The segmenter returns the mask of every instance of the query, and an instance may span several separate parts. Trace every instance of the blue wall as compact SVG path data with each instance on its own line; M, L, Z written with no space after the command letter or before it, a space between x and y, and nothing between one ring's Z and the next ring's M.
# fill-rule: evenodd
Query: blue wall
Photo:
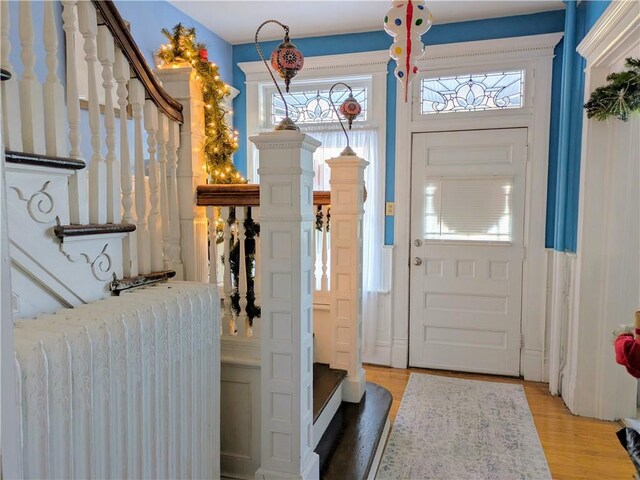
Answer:
M555 113L554 119L556 123L552 123L552 140L555 132L556 141L552 143L550 151L549 179L547 205L547 220L546 245L560 251L576 252L577 246L578 213L581 151L584 89L584 60L574 49L579 44L610 3L610 0L596 1L582 1L576 6L574 25L569 25L570 18L568 14L565 30L568 36L573 29L575 36L572 47L565 53L566 59L565 70L569 67L570 73L566 80L568 84L565 95L558 96L554 95L552 107L555 111L562 105L568 105L568 114L558 122L559 113ZM564 79L557 79L554 71L554 82L562 83ZM557 147L566 141L566 150ZM554 86L554 93L561 90Z
M434 26L424 35L423 40L427 46L432 45L559 32L564 30L564 10L536 14L454 23ZM295 33L293 39L302 52L308 57L322 55L352 53L388 49L393 40L383 30L374 32L295 39ZM386 201L393 201L395 197L395 144L396 130L395 119L397 82L393 74L394 63L390 62L388 69L387 89L386 160L385 197ZM259 60L254 44L242 44L233 47L233 85L241 91L234 101L235 124L240 133L240 139L246 138L246 98L244 90L245 75L237 66L238 62ZM552 101L555 105L559 96L560 78L559 73L562 60L562 47L558 46L554 63L554 80ZM234 157L238 168L246 174L247 145L243 141ZM386 217L385 228L385 244L393 244L393 217ZM551 145L557 144L558 109L554 108L551 135ZM268 52L274 49L278 42L265 42L262 49Z

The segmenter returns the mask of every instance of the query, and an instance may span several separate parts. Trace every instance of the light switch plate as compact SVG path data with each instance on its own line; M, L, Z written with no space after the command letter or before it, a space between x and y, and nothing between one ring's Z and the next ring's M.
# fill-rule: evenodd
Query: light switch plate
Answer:
M394 216L395 214L395 203L393 202L386 202L385 205L385 215L388 216Z

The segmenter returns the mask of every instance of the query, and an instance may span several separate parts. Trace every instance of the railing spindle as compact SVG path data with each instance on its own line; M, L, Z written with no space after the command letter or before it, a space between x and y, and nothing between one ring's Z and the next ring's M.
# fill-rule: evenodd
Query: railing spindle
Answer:
M322 266L321 287L321 291L326 292L329 290L328 281L328 276L327 272L328 268L328 240L329 242L328 223L327 217L328 211L328 206L323 206L321 212L322 210L322 218L323 222L322 229Z
M84 39L85 62L88 74L88 88L89 122L91 133L91 144L92 148L91 163L89 167L89 181L90 185L89 206L89 222L101 224L106 222L107 207L106 176L106 165L102 153L102 147L100 127L100 103L98 95L98 89L96 68L97 58L97 47L96 43L97 33L97 21L95 8L90 1L81 1L77 4L80 31Z
M231 232L229 220L230 216L230 207L222 207L221 212L223 223L223 246L224 254L223 288L224 296L223 301L224 305L223 328L223 335L231 335L235 332L231 325L233 317L232 313L231 296L232 291L231 278L230 256L231 240Z
M169 205L169 219L171 239L171 258L173 266L177 273L179 279L183 279L183 265L181 255L181 226L179 210L177 180L177 173L178 149L180 145L180 135L178 122L170 121L169 123L167 148L168 172L168 185L169 193L168 197Z
M218 281L217 266L217 260L218 256L217 249L217 237L218 209L215 207L207 207L207 215L209 222L209 283L213 284L217 286Z
M0 89L2 97L2 107L3 135L5 148L16 151L22 151L21 124L21 112L19 100L19 90L14 68L10 62L11 43L9 38L10 30L9 2L3 0L0 4L0 66L11 74L11 78L0 83Z
M144 107L144 122L147 135L147 139L149 159L148 165L149 177L149 199L150 207L148 219L148 225L150 238L151 256L151 271L160 271L163 269L162 252L162 234L161 223L159 208L159 168L156 156L156 149L157 141L156 136L158 128L158 111L156 106L152 100L147 100Z
M23 1L18 3L19 11L19 32L21 47L21 57L24 69L22 77L19 83L21 117L22 125L22 144L25 152L43 154L45 153L44 117L43 93L42 88L35 75L36 56L34 50L34 28L31 7L32 1Z
M115 53L114 40L107 26L101 25L98 29L98 57L102 67L102 73L105 102L104 124L106 133L105 142L107 148L106 161L106 178L107 182L106 189L106 222L111 223L117 223L121 220L120 201L120 171L116 151L115 116L113 100L114 78L113 70L115 59Z
M117 82L117 90L119 110L120 140L120 174L122 213L122 224L132 224L136 223L133 210L132 181L130 151L128 132L128 118L127 114L128 98L127 84L130 79L130 68L127 60L121 50L117 49L115 56L114 75ZM123 240L123 273L125 277L134 277L138 275L137 235L135 231L128 234Z
M151 257L149 232L147 224L147 193L145 175L144 155L142 123L143 109L145 98L145 93L142 83L137 79L131 79L129 83L129 95L134 123L134 151L135 173L135 199L137 222L136 234L137 238L138 264L138 270L140 274L150 273L151 269Z
M66 156L67 150L64 111L64 92L63 87L58 77L58 36L55 23L54 10L54 2L47 1L43 3L44 13L44 41L46 54L47 76L43 87L45 126L45 136L46 154L54 156Z
M159 112L158 117L157 151L159 172L160 210L162 233L162 245L163 269L173 269L173 264L171 256L171 246L170 219L168 193L167 170L167 148L169 133L169 119L165 114Z
M63 10L63 29L65 33L66 67L66 80L67 116L69 128L70 157L76 159L83 159L80 147L80 112L79 101L68 101L68 99L79 99L77 74L78 66L76 62L75 36L78 32L77 23L76 0L62 0ZM88 181L86 168L75 172L69 180L70 214L71 223L80 224L85 224L89 222L88 207Z
M257 308L260 306L261 296L261 240L257 233L254 237L255 246L254 263L254 304ZM260 337L261 332L260 329L260 319L255 316L252 320L252 327L251 332L253 337ZM260 207L252 207L252 217L255 223L259 223L260 215Z
M238 336L243 337L247 336L248 319L247 314L247 289L246 248L245 249L246 233L245 223L246 217L246 211L247 207L236 207L237 235L237 239L239 248L238 263L239 261L237 290L239 297L239 312L237 316L236 327Z

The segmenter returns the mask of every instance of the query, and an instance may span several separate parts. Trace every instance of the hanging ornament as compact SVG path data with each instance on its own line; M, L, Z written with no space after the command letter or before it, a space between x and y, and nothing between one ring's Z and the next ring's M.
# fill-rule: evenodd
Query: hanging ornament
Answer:
M395 39L390 49L390 57L396 61L395 75L405 88L404 99L407 103L409 85L418 72L416 61L424 55L425 47L421 40L421 36L429 30L432 24L432 15L426 7L424 0L394 0L390 9L384 19L384 27L386 32Z
M353 96L350 91L348 98L341 104L340 108L340 112L347 120L349 129L351 129L353 121L360 115L362 108L361 106Z
M200 48L198 51L199 58L201 62L205 63L208 62L208 52L206 48Z
M272 66L279 76L284 79L286 92L288 93L291 79L296 76L299 71L303 68L304 62L304 57L303 55L290 40L287 32L282 43L272 52L270 60Z
M256 31L254 44L255 43L256 49L268 72L280 96L285 108L285 118L276 126L275 130L300 130L289 116L289 108L285 98L262 52L259 42L259 32L266 24L273 23L279 25L285 32L284 39L272 53L270 57L270 62L272 67L285 82L286 92L288 93L291 79L301 70L304 64L304 56L289 39L289 27L276 20L267 20L260 25Z

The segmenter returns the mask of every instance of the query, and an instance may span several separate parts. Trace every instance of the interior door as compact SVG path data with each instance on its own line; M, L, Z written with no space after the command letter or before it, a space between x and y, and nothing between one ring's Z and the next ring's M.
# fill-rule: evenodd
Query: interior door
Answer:
M527 128L422 133L414 135L412 143L410 311L410 366L509 375L520 375L522 268L524 253L524 223L527 147Z

